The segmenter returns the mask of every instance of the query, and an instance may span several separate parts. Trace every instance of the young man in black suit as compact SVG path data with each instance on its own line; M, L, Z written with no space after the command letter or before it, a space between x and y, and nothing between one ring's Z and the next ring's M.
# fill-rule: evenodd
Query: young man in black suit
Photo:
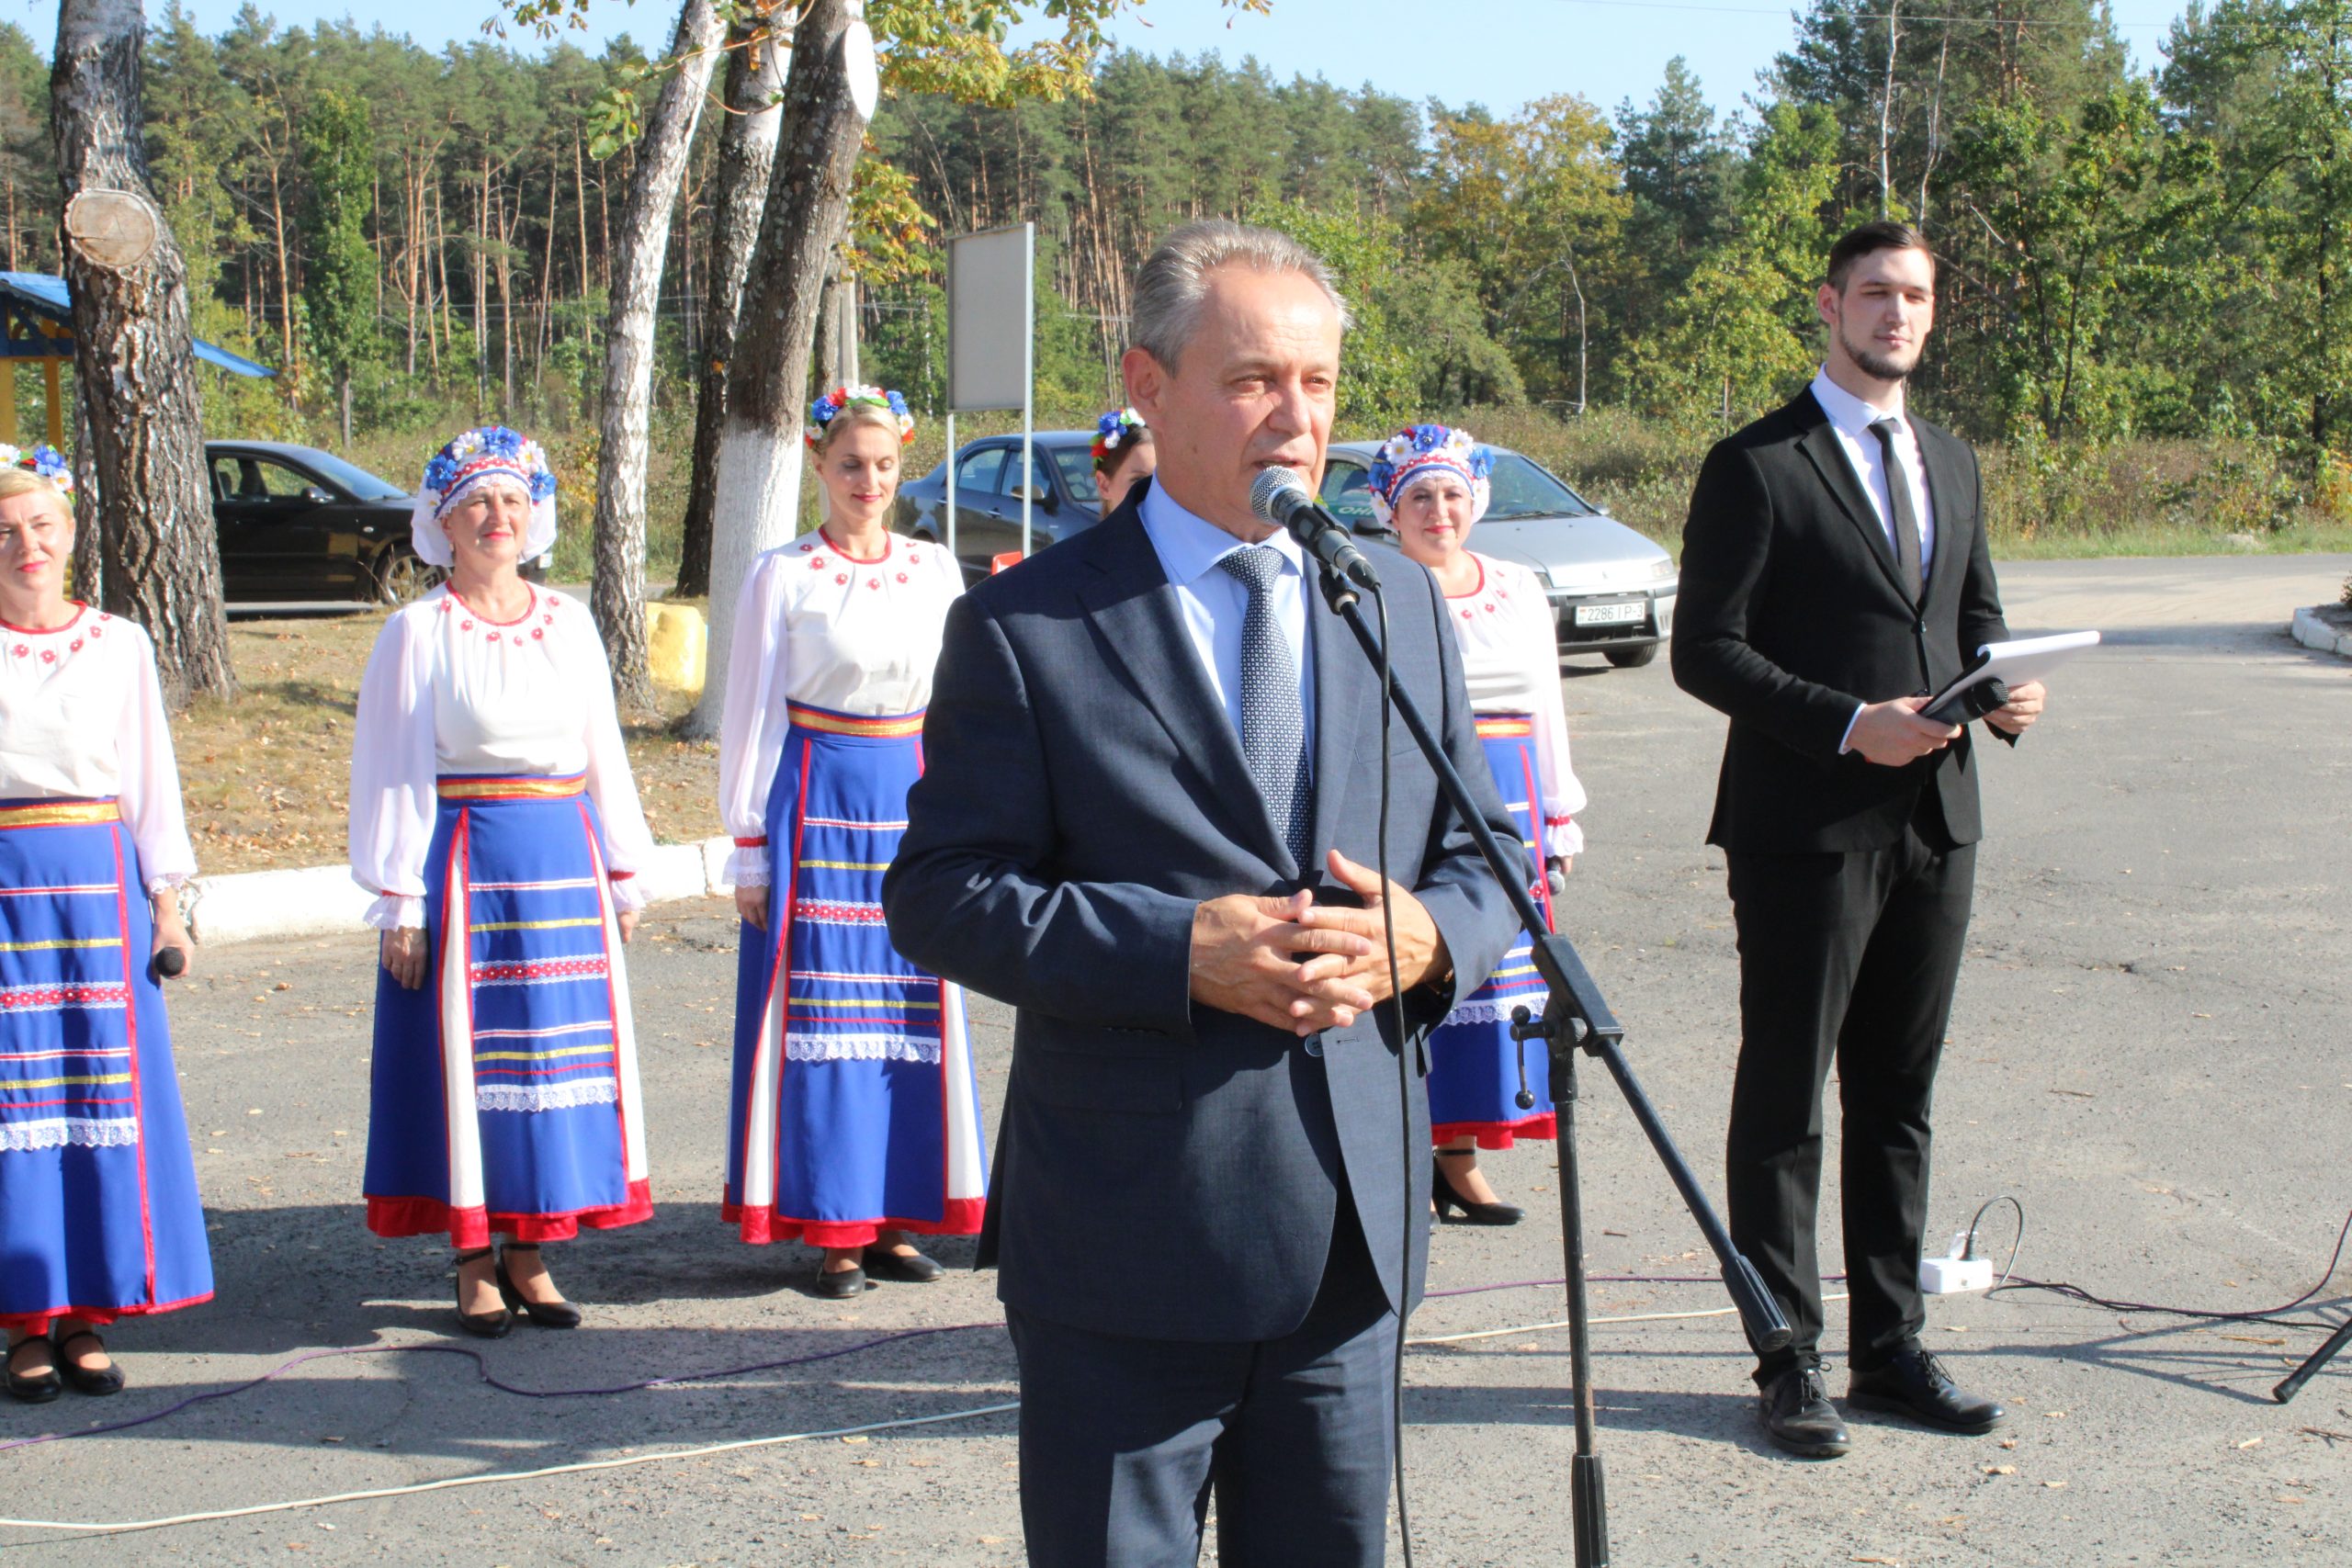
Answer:
M1850 1440L1825 1386L1820 1358L1823 1314L1815 1235L1823 1142L1823 1089L1833 1059L1839 1073L1844 1248L1850 1297L1850 1404L1896 1413L1946 1431L1986 1433L2005 1419L2000 1405L1961 1391L1919 1341L1925 1313L1917 1280L1928 1179L1931 1092L1968 924L1981 813L1972 736L1920 716L1925 696L1957 675L1983 645L2007 637L1982 517L1980 473L1968 446L1905 411L1905 389L1934 321L1935 256L1916 231L1885 221L1860 227L1833 246L1815 303L1829 337L1821 373L1796 400L1716 445L1696 481L1686 534L1672 665L1679 684L1731 718L1709 841L1725 852L1741 962L1742 1039L1728 1135L1729 1230L1780 1300L1797 1339L1757 1367L1766 1432L1781 1448L1813 1457L1844 1454ZM2021 685L1986 722L2011 744L2041 711L2041 685Z

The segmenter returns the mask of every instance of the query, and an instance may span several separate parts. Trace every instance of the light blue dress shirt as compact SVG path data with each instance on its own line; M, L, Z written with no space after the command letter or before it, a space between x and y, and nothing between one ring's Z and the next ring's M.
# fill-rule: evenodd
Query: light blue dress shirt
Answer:
M1191 513L1155 482L1146 491L1140 509L1141 523L1179 601L1186 629L1238 739L1241 732L1241 665L1250 590L1242 581L1216 565L1227 554L1249 547L1232 534ZM1304 732L1311 779L1315 740L1315 686L1306 595L1309 590L1301 548L1286 531L1278 531L1263 543L1283 557L1283 569L1272 589L1274 613L1299 674Z

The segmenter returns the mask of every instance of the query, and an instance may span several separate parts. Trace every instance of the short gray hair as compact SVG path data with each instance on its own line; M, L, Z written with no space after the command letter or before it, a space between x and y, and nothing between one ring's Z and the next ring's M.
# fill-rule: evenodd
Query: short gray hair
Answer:
M1131 310L1130 342L1171 369L1193 334L1208 288L1208 274L1222 266L1238 266L1259 272L1290 272L1304 275L1318 286L1339 313L1343 332L1352 325L1352 319L1327 265L1302 243L1279 231L1218 219L1186 223L1166 235L1138 271Z

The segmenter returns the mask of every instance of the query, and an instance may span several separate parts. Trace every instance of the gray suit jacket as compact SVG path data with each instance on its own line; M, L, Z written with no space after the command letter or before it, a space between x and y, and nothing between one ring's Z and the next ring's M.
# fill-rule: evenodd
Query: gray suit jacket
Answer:
M1376 680L1345 625L1309 590L1317 718L1312 869L1295 866L1260 796L1136 511L1141 491L1103 524L972 590L952 610L923 734L925 772L909 797L910 825L883 891L893 943L914 963L1020 1010L980 1261L1000 1265L1000 1298L1039 1317L1100 1332L1182 1340L1259 1341L1292 1332L1308 1314L1329 1255L1340 1193L1350 1195L1393 1307L1418 1301L1426 1261L1426 1031L1491 971L1514 933L1516 919L1401 724L1393 726L1389 874L1417 892L1444 937L1455 967L1452 981L1408 998L1412 1070L1402 1090L1389 1010L1308 1041L1191 1001L1188 974L1193 911L1205 898L1315 887L1318 901L1355 903L1321 871L1327 847L1374 864L1382 729ZM1383 547L1367 547L1387 587L1395 675L1439 730L1497 833L1516 839L1481 753L1442 598L1427 571Z

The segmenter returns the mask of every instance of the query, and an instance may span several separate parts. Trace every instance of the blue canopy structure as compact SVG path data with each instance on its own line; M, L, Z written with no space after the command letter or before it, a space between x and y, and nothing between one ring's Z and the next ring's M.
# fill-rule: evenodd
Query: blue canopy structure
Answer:
M17 361L30 361L42 365L46 389L48 439L52 446L63 446L63 414L60 393L59 367L73 358L72 299L66 279L55 275L0 271L0 442L17 443L14 373ZM276 374L266 367L201 340L194 340L193 350L198 359L236 375L260 378Z

